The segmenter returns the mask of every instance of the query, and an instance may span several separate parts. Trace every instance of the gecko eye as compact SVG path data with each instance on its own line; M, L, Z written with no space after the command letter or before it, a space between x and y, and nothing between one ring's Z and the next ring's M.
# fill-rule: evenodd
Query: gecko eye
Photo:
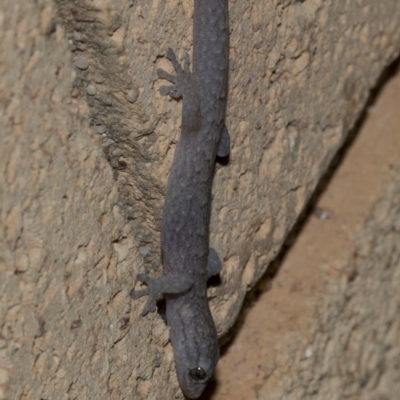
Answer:
M206 380L207 379L207 375L206 371L202 368L201 367L197 367L190 370L189 369L189 374L192 379L198 382L201 382Z

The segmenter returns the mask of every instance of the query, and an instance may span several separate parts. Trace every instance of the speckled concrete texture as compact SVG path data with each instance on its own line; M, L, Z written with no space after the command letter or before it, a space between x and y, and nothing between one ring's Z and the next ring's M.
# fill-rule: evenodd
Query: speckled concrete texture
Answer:
M236 326L230 333L231 341L222 351L223 355L217 367L212 400L244 400L249 398L262 400L293 399L395 399L400 388L400 298L399 294L400 274L399 230L400 216L400 137L398 133L400 126L400 73L398 62L390 67L384 86L379 87L377 99L369 106L357 133L341 153L341 158L314 207L310 209L307 219L296 230L296 235L274 265L274 274L267 273L257 286L259 295L255 300L249 295Z
M33 2L4 0L0 6L0 196L0 399L106 399L165 399L182 398L176 379L168 329L159 313L143 318L138 315L143 304L130 302L129 295L138 272L161 274L160 223L167 178L179 132L181 103L159 96L156 68L171 68L164 56L168 46L176 49L180 58L185 50L191 52L192 1L99 0L95 1L40 0ZM333 0L230 1L230 79L227 124L233 142L229 164L216 166L211 231L211 242L225 262L220 285L210 288L211 305L220 336L227 332L236 319L247 291L255 285L277 253L319 180L358 117L383 68L400 54L400 3L396 0L365 0L338 2Z

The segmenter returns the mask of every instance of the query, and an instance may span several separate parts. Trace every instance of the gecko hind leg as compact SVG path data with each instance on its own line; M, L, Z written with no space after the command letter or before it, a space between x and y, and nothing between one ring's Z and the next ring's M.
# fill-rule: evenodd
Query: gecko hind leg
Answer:
M185 275L163 275L157 278L152 278L145 274L139 274L137 277L138 280L147 284L147 288L140 290L132 291L130 295L132 299L137 299L143 296L148 295L146 302L141 314L144 316L148 313L156 311L156 301L165 293L171 293L178 294L189 290L194 283L194 279L192 277Z

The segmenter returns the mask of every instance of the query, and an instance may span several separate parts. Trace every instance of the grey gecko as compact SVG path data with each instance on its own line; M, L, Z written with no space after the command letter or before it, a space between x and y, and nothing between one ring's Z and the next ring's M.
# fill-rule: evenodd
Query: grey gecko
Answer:
M223 157L229 155L230 139L224 123L226 108L228 69L228 0L194 0L193 55L193 73L189 68L189 55L185 54L183 69L179 64L173 51L168 48L167 55L177 74L172 75L161 69L157 70L158 77L170 81L174 85L161 87L160 92L175 99L182 97L183 101L181 134L176 150L168 182L162 222L162 244L164 275L156 279L143 274L138 275L138 280L149 285L145 289L132 292L132 297L136 299L144 295L149 295L141 315L156 311L156 299L163 295L166 300L166 312L175 358L178 380L183 393L191 399L197 399L203 392L219 359L219 351L217 333L208 304L207 293L207 280L221 270L222 264L215 250L209 247L209 228L211 204L211 191L216 155Z

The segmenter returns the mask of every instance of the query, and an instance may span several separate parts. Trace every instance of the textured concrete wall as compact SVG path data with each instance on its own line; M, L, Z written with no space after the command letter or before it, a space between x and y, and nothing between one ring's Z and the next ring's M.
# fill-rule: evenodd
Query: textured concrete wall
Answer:
M79 398L182 398L176 379L168 329L159 314L140 319L141 302L132 303L128 296L138 272L161 274L159 231L166 181L179 131L181 103L161 98L155 68L169 66L163 55L169 45L181 52L191 50L192 1L39 1L5 0L0 4L0 201L0 399ZM277 252L331 159L353 125L382 69L400 53L400 4L397 0L321 1L250 1L244 2L230 1L231 40L229 101L227 123L233 141L230 162L216 169L211 234L212 244L225 260L220 285L210 289L211 302L219 333L224 334L234 322L247 290L255 284Z
M349 273L341 279L331 279L324 296L320 298L320 304L310 329L314 338L312 345L313 356L308 358L304 357L304 348L310 348L306 338L293 337L295 344L290 355L281 355L285 359L285 366L274 380L280 384L273 390L260 390L261 398L289 400L306 399L364 399L368 400L381 399L387 400L397 398L400 390L400 290L400 170L397 166L392 173L392 179L386 182L385 189L371 211L370 217L356 235L354 252L341 262L340 269Z
M218 382L213 394L212 400L283 399L295 400L356 399L396 399L400 388L400 290L399 224L400 220L400 137L399 133L400 121L400 75L399 62L395 62L374 92L377 96L369 105L361 123L352 136L351 145L347 144L337 157L342 161L329 170L329 179L324 178L324 189L308 209L307 218L297 226L280 255L247 298L237 321L227 336L235 337L223 350L223 356L217 366L216 375Z

